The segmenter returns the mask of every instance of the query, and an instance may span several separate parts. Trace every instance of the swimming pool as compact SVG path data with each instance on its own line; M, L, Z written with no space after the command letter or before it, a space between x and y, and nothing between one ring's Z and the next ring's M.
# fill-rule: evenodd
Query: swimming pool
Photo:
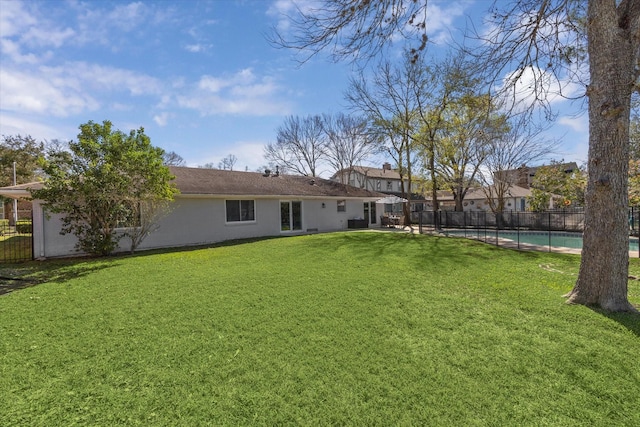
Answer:
M512 231L500 231L497 233L499 238L506 239L522 243L544 246L564 247L567 248L581 249L583 244L582 234L578 233L558 232L550 232L522 231L518 232ZM446 231L446 234L451 235L464 237L477 238L483 240L486 238L492 238L496 236L496 231L492 230L463 230ZM629 251L638 251L638 238L631 238Z

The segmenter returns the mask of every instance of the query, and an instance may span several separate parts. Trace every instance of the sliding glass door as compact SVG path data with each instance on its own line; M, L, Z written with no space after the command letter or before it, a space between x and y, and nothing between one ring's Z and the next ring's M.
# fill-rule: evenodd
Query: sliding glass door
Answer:
M281 204L280 211L281 231L293 231L302 230L302 201L282 201Z

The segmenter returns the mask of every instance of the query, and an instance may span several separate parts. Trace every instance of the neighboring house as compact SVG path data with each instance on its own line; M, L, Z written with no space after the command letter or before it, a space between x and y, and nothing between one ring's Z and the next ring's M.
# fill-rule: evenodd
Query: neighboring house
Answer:
M381 168L377 168L360 166L356 166L349 169L344 169L337 172L330 178L330 180L347 184L356 187L399 197L403 197L401 184L402 180L398 171L391 168L391 164L386 161ZM409 199L412 205L412 210L420 210L424 201L424 196L419 193L419 189L417 183L412 183L411 191L409 191L407 178L405 176L404 181L405 191L410 193Z
M31 219L32 206L30 201L25 200L19 200L17 204L17 216L18 220L25 219ZM14 204L12 200L10 200L0 207L0 219L8 219L13 226L15 216L14 215Z
M0 219L8 219L10 225L14 226L14 201L10 197L0 193L0 196L6 196L5 200L0 198ZM18 198L17 207L17 216L18 220L25 219L31 219L32 211L32 203L25 198ZM33 184L19 184L19 185L6 188L13 188L23 192Z
M535 167L529 167L525 166L515 169L495 172L494 179L501 181L513 183L511 184L525 188L529 188L538 169L552 165L542 165ZM577 163L573 162L558 164L553 166L563 169L566 174L570 174L579 169Z
M511 185L504 196L504 211L523 212L529 210L529 198L532 192L529 188L525 188L515 185ZM475 189L470 189L463 202L463 207L465 211L482 210L487 211L491 211L491 204L486 194L495 194L495 190L489 188L487 189L477 188Z
M343 230L350 226L361 227L379 226L376 203L384 194L331 181L326 179L265 173L241 172L199 168L169 167L175 176L175 183L180 192L172 203L168 214L159 220L159 228L143 241L139 249L201 245L236 239L299 234ZM47 216L40 200L33 200L33 223L34 253L36 258L60 257L77 254L74 248L77 239L72 235L60 235L61 221L59 215ZM0 196L24 199L30 197L30 188L36 189L42 183L33 183L19 186L0 188ZM121 239L121 250L127 250L127 238Z
M504 207L505 211L521 212L529 210L529 198L532 193L530 189L512 185L507 191L504 197ZM491 211L491 205L487 196L487 192L494 195L496 191L489 191L493 189L473 188L468 191L463 201L463 211ZM452 211L455 209L455 201L453 195L450 191L438 191L438 201L441 210ZM430 198L425 203L425 210L430 210L432 205Z

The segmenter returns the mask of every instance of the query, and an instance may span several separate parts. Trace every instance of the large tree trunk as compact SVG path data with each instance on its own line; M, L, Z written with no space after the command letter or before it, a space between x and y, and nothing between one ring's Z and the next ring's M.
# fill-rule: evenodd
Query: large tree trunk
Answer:
M458 191L455 196L455 206L454 210L457 212L461 212L464 210L463 205L462 193L458 190Z
M635 44L631 32L617 13L614 0L590 0L588 8L588 48L590 59L590 84L587 92L589 99L589 127L588 180L586 198L584 242L578 279L573 289L568 295L568 302L597 306L609 311L635 311L627 298L629 233L627 218L628 213L627 182L630 100L634 76Z

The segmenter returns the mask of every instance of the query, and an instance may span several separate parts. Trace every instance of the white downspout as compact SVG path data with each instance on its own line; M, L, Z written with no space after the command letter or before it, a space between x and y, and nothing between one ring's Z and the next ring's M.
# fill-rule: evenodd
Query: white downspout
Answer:
M32 227L34 250L34 255L36 259L42 260L46 258L45 253L45 249L44 224L45 218L42 207L39 201L33 201L33 210Z

